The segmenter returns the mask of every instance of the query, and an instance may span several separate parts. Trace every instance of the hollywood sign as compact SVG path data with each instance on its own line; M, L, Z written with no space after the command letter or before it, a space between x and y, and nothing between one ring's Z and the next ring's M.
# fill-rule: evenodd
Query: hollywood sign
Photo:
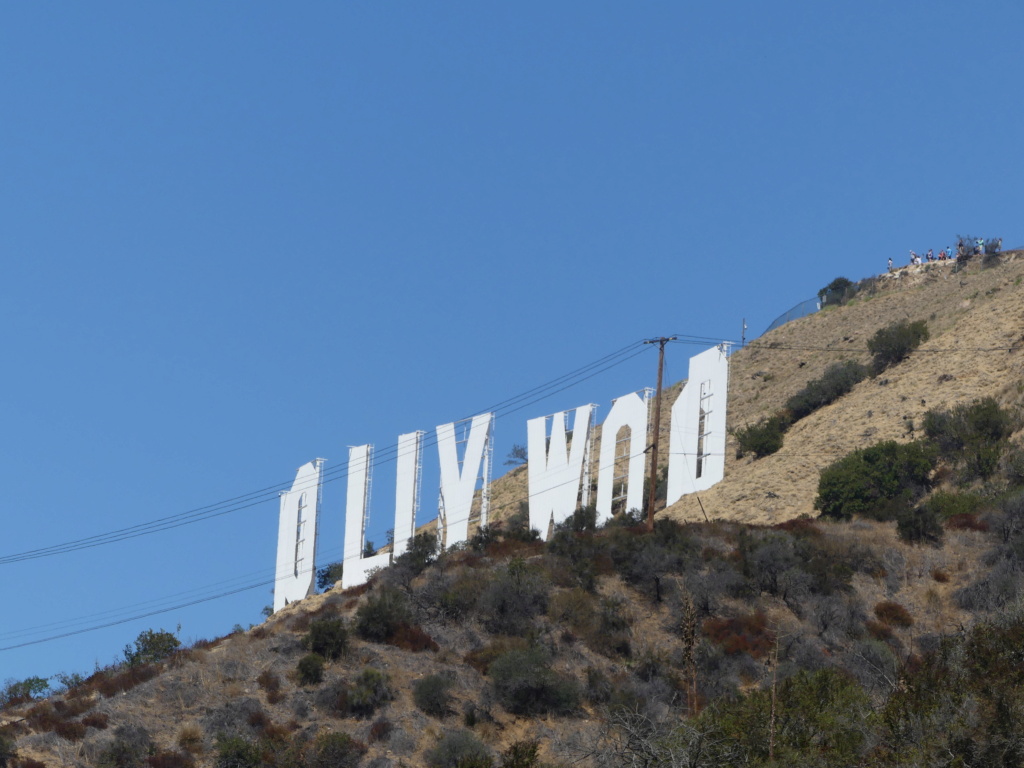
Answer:
M727 350L724 344L690 358L688 380L671 409L666 503L671 504L687 494L704 490L723 479L728 378ZM567 411L527 421L529 524L546 539L550 529L589 503L591 457L596 406L584 405L573 410L571 430ZM397 446L395 507L392 552L363 556L373 453L371 444L349 448L342 584L344 588L365 584L372 570L386 566L406 551L415 532L425 431L400 435ZM487 413L462 422L440 425L435 429L440 469L439 540L447 548L467 540L475 493L480 485L480 526L487 525L494 414ZM323 460L319 458L300 467L290 490L281 494L274 602L274 612L315 592L317 524L320 509ZM624 500L626 509L641 508L649 421L649 400L633 393L617 398L603 424L597 472L596 510L599 525L612 517L613 502ZM625 476L615 475L625 460ZM614 493L624 480L624 493ZM625 428L629 437L618 438Z

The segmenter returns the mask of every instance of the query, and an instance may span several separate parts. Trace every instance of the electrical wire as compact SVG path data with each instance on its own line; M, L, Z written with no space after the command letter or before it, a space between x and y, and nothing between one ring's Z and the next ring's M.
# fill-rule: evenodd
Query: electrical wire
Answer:
M140 613L133 613L129 616L119 616L137 606L110 610L76 619L42 625L36 627L0 633L0 637L18 638L28 636L36 633L41 629L51 628L57 625L73 626L86 620L109 616L109 620L102 620L100 624L68 630L44 637L0 646L0 652L36 645L104 629L186 608L274 584L276 579L264 579L255 583L239 586L211 595L205 595L169 606L146 608ZM212 587L202 587L197 589L136 605L140 607L167 602L179 595L183 596L195 592L202 592ZM518 505L522 499L517 499L492 508L494 512ZM544 489L544 492L572 483L581 483L580 478L574 478ZM621 460L629 460L645 455L646 451L642 450L636 453L619 458ZM315 562L310 569L302 570L302 574L310 574L316 569ZM450 521L460 523L471 519L472 515L468 518ZM527 501L538 494L526 494ZM233 579L225 583L237 580Z
M289 480L255 491L181 513L87 537L16 553L0 556L0 565L26 561L82 550L162 532L244 510L271 500L281 492L293 486ZM481 412L494 412L496 419L511 414L590 379L643 353L644 347L637 341L563 375L500 402ZM374 454L373 468L397 460L398 445L394 444ZM347 476L347 460L322 473L321 482L325 484ZM421 448L436 446L436 436L425 441Z

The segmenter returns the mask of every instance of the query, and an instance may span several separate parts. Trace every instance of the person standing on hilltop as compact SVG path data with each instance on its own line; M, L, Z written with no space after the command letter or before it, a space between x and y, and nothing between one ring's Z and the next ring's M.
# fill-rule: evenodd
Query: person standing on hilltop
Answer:
M889 257L888 260L888 272L893 272L893 261L891 257Z

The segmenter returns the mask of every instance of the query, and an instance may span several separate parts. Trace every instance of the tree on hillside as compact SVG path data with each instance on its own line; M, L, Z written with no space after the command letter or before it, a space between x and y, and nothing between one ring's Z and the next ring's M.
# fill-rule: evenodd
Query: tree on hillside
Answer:
M909 509L930 487L930 474L935 462L935 452L932 447L918 442L906 444L886 441L874 446L852 452L822 470L814 506L826 517L848 520L855 515L881 520L891 520Z
M902 320L878 330L866 343L873 357L873 371L876 375L904 360L930 336L926 323L922 320L911 322Z

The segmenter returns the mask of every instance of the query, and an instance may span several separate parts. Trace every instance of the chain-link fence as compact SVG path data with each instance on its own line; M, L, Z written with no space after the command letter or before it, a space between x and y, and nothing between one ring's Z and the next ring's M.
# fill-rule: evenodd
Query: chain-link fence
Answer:
M801 302L774 320L765 331L763 335L792 320L812 314L820 310L822 304L820 298L816 297Z

